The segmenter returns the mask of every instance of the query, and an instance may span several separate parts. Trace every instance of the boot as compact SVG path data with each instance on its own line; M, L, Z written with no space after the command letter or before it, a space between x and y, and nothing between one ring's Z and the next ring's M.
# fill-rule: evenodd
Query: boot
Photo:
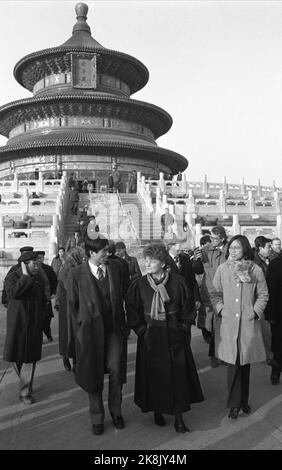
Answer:
M181 413L177 413L176 415L175 413L175 421L174 426L177 433L183 433L190 432L190 431L186 426L183 420L182 414Z

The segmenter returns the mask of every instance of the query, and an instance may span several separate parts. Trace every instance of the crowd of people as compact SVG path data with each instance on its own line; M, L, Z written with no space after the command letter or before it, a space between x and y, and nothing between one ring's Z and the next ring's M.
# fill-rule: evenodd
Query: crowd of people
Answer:
M11 268L5 279L2 300L7 309L7 327L3 359L12 363L20 382L19 399L26 404L34 403L33 384L37 363L41 358L43 334L52 342L51 323L53 311L59 315L59 351L66 371L72 371L79 386L88 394L90 419L93 435L101 435L104 431L105 412L102 398L105 373L109 374L108 406L114 428L123 429L125 425L121 407L123 385L126 381L127 355L127 341L132 329L137 336L134 402L144 412L151 412L156 425L165 426L165 414L174 415L174 428L177 433L187 433L189 429L182 416L189 410L192 404L202 402L204 397L191 347L191 326L195 325L202 330L203 338L208 344L212 368L225 364L227 372L227 405L230 419L237 419L241 412L248 415L251 411L249 397L251 364L265 360L271 367L270 384L278 385L282 368L282 268L281 241L277 238L271 240L262 236L256 237L254 249L244 235L235 235L229 241L223 227L216 226L201 238L199 248L186 251L181 243L149 243L143 251L146 273L142 275L137 259L129 255L124 242L114 242L103 237L91 222L86 212L81 216L85 223L79 236L72 237L67 247L60 247L50 267L43 262L45 253L30 246L22 247L17 264Z

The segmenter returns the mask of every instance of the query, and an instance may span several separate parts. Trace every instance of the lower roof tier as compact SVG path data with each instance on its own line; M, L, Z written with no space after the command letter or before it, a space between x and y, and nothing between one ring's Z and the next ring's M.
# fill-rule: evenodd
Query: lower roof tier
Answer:
M7 146L0 147L0 162L19 159L38 152L44 155L52 153L60 154L71 153L79 154L86 153L96 155L133 157L137 159L145 159L160 163L169 167L173 174L184 171L188 167L188 162L185 157L175 152L147 143L137 143L133 141L128 142L112 139L110 135L108 139L102 139L92 133L87 134L78 132L73 132L64 135L66 136L48 135L40 136L40 138L36 138L32 141L23 141Z

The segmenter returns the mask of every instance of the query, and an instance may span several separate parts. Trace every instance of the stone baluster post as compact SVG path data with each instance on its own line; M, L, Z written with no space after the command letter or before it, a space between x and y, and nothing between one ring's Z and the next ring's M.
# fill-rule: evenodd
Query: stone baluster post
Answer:
M162 212L161 213L162 200L161 195L161 191L159 187L157 187L156 190L156 212L157 214L161 214Z
M241 181L241 192L242 196L246 195L246 186L244 180L244 178L242 178Z
M273 195L275 203L276 209L276 210L279 214L281 212L280 203L279 191L276 190Z
M203 193L206 194L208 193L208 188L207 175L204 176L203 189Z
M223 190L225 189L221 189L219 193L220 212L223 213L227 212L226 211L226 196L224 195L228 194Z
M253 194L251 190L248 191L248 195L249 209L250 213L254 213L255 211L255 206L254 201Z
M202 225L200 223L196 223L195 226L195 242L196 246L199 246L200 242L200 238L202 237Z
M233 232L233 236L239 234L241 234L241 228L239 222L239 218L238 214L233 214L233 223L232 228Z
M18 192L19 190L19 185L18 174L15 170L14 176L13 185L14 192Z
M180 182L181 186L181 190L183 193L187 193L187 184L186 175L184 172L182 175L182 181Z
M280 214L278 214L277 217L276 231L277 237L279 237L282 241L282 215Z
M261 197L262 193L261 188L261 184L260 179L258 179L257 194L258 197Z
M162 172L160 172L159 177L159 186L161 190L162 193L164 193L166 188L165 186L164 173Z
M42 171L39 172L38 187L38 191L43 193L44 191L44 181Z
M5 248L5 235L4 220L4 216L1 215L0 218L0 247L1 249Z
M228 193L228 189L226 177L225 175L223 178L223 185L222 190L224 195L226 195Z

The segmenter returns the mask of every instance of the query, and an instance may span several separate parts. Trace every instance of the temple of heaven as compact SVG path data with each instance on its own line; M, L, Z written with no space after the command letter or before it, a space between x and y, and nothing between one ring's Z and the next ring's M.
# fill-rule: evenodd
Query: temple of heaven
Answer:
M0 107L0 134L8 138L6 145L0 147L0 179L11 177L16 171L19 178L33 178L35 173L41 172L48 177L57 177L60 171L75 172L79 180L86 178L93 183L96 189L107 183L108 174L114 167L119 170L123 181L127 180L128 174L134 169L147 177L157 178L160 171L173 174L186 169L188 163L185 157L177 153L158 146L155 139L168 132L172 124L172 117L161 108L149 103L132 99L131 95L143 88L150 77L147 68L138 60L130 55L105 48L93 38L87 20L88 5L79 2L75 7L77 19L70 38L60 46L46 49L26 55L15 65L14 76L20 85L33 93L32 97L11 102Z

